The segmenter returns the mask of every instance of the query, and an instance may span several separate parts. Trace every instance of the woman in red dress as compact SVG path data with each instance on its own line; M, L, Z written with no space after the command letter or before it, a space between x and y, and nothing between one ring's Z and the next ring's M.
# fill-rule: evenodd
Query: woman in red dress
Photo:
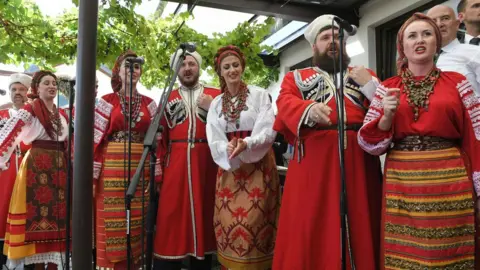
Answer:
M478 206L477 195L480 191L480 103L467 79L463 75L453 72L443 72L435 67L434 58L441 48L441 33L434 21L422 14L416 13L404 23L398 34L398 75L383 82L377 90L358 136L359 143L365 151L377 155L387 153L385 168L382 216L381 269L475 269L475 210Z
M125 193L128 186L126 176L134 174L143 151L143 140L157 107L155 102L151 99L138 93L136 87L142 73L141 65L133 63L133 96L129 97L130 81L130 64L125 60L137 57L134 52L128 51L118 57L112 70L112 77L111 81L113 92L102 97L96 105L94 139L94 151L95 207L96 259L97 269L110 270L127 269L127 261ZM142 211L142 185L139 183L131 207L131 238L132 260L139 269L142 248L141 243L142 218L147 214ZM128 105L131 101L132 105L131 122L132 137L131 152L131 168L128 172L125 147L128 140ZM145 168L146 187L150 178L150 172L147 161ZM146 203L149 195L147 192L145 200ZM149 204L145 203L145 211Z

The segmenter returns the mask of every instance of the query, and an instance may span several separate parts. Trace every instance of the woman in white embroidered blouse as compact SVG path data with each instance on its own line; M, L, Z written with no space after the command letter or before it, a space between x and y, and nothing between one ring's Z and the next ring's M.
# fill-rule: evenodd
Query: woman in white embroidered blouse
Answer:
M277 133L273 131L274 115L268 93L264 89L248 86L240 79L246 66L243 54L236 46L227 46L219 49L215 58L215 65L216 71L220 78L222 93L213 100L207 118L207 137L213 158L220 168L217 176L214 227L216 235L219 261L224 266L230 269L244 269L247 264L249 269L267 269L271 267L279 206L280 196L279 180L272 148ZM242 251L236 250L231 247L242 247Z
M18 171L11 199L8 216L4 252L8 257L7 266L11 269L23 269L24 265L35 264L36 269L45 269L45 264L48 264L48 269L62 269L65 262L66 214L65 190L66 184L66 173L65 142L68 136L67 116L62 110L55 107L54 100L57 94L56 78L54 74L48 71L38 71L33 77L29 96L33 101L19 110L17 115L9 120L0 133L0 168L4 169L9 166L7 162L15 147L21 143L32 144L32 148L27 152Z

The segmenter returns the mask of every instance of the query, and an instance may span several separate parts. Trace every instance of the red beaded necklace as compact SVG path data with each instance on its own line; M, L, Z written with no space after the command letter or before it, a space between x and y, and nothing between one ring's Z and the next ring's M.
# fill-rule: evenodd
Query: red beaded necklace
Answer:
M222 99L222 114L226 122L235 122L237 130L240 126L240 115L242 111L249 110L246 104L246 100L248 95L248 89L246 85L242 82L239 90L237 96L232 96L226 87Z

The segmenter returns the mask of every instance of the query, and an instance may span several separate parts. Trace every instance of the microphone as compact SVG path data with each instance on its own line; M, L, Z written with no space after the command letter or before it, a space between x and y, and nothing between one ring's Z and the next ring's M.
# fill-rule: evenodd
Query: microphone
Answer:
M180 46L180 48L189 52L192 53L196 51L196 45L193 43L181 43Z
M133 63L137 63L141 65L142 65L146 62L145 61L143 57L138 57L136 58L128 58L127 57L126 62Z
M7 91L3 89L0 89L0 95L6 95Z
M339 17L335 16L334 15L334 19L340 27L344 29L348 34L348 35L352 36L356 34L357 32L357 27L354 25L349 24L348 21L345 20Z

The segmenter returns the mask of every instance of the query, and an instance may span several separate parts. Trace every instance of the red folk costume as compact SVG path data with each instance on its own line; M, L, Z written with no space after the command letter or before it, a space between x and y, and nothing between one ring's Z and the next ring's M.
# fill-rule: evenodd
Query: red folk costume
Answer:
M173 91L170 96L162 124L164 128L161 147L162 151L161 157L163 161L163 172L159 200L154 251L154 255L160 259L169 259L176 260L191 256L202 259L208 254L214 253L216 249L213 226L213 213L214 209L216 166L212 159L206 136L206 120L207 112L196 105L196 100L199 95L203 94L215 97L220 94L219 90L199 84L192 89L182 87Z
M277 100L278 113L274 129L283 134L296 149L294 157L289 164L281 207L273 269L340 269L340 175L338 151L337 112L335 102L335 88L332 78L319 68L308 68L288 73L282 83L280 95ZM378 232L380 204L381 176L379 159L366 153L358 146L356 133L363 120L369 103L363 92L367 91L367 87L360 88L353 80L349 79L347 73L345 79L346 142L345 157L345 165L348 211L351 246L357 269L376 269L379 237ZM322 102L332 109L330 117L333 126L327 127L318 125L311 127L304 124L307 118L309 108L317 102Z
M126 57L137 56L132 52L127 52L118 58L113 69L112 86L114 93L108 94L100 98L95 110L94 153L95 207L96 257L97 269L107 270L112 269L126 269L127 251L126 238L127 226L126 222L125 193L128 186L126 177L129 173L133 177L143 152L143 139L157 108L156 103L151 99L136 92L131 101L120 92L121 86L121 80L119 76L120 65ZM131 222L130 227L132 255L133 262L140 263L142 248L141 244L142 218L147 214L142 212L142 185L139 184L131 204ZM131 170L128 171L126 158L128 137L125 116L128 112L128 102L132 102L132 119ZM144 171L146 188L150 179L150 171L147 163ZM159 177L161 173L159 163L154 175ZM148 206L148 192L145 196L145 213Z
M480 103L467 79L463 75L453 72L443 72L435 68L425 76L413 76L406 66L406 62L399 61L400 75L387 80L377 89L363 126L358 134L359 143L364 150L375 155L387 153L385 168L385 184L383 192L381 233L382 232L380 261L382 269L475 269L475 258L479 254L475 252L475 200L480 192ZM378 128L378 124L384 113L382 101L389 88L400 88L399 102L390 131L383 131ZM399 60L404 58L402 41L405 28L415 20L425 21L434 27L437 39L437 52L440 51L441 37L440 31L434 21L422 14L417 13L407 20L398 33Z
M463 269L474 269L475 234L474 219L474 184L479 195L480 188L480 104L468 82L463 75L451 72L441 72L429 100L428 110L420 109L418 121L414 121L414 113L408 103L401 77L397 76L387 80L378 89L358 137L361 146L369 153L379 155L387 152L385 167L385 185L383 195L382 220L381 261L382 269L424 269L432 267ZM392 130L386 132L378 129L377 124L383 114L382 100L388 88L401 88L400 105L397 110ZM439 140L430 142L424 136L436 140L435 137L461 142L457 145L446 143L445 148L440 145L445 143ZM419 146L415 150L416 141L420 142L425 141L432 146ZM397 145L392 149L388 150L392 142ZM434 147L438 142L439 148Z
M15 182L11 198L8 215L4 251L8 258L7 266L12 269L16 267L20 267L24 264L51 263L62 266L66 259L64 254L66 233L65 229L66 219L66 204L65 200L66 172L65 142L68 136L68 124L66 114L61 109L55 113L50 112L42 100L38 98L37 87L42 77L47 76L56 77L50 72L40 71L33 76L32 87L33 102L24 106L16 115L8 120L0 134L0 150L3 154L0 158L0 166L5 168L5 164L16 147L22 142L26 144L32 144L32 148L28 150L20 166Z
M0 185L0 198L3 198L0 201L0 241L4 240L6 228L8 211L9 207L10 199L19 167L20 167L22 160L26 153L31 147L30 145L26 145L21 142L19 146L15 147L14 152L11 156L8 162L8 169L0 172L0 179L2 179L2 185ZM5 125L8 120L16 115L18 111L14 109L6 109L4 110L0 110L0 129L2 129Z
M283 134L289 143L295 146L294 158L289 163L282 201L273 266L274 270L291 270L314 269L337 270L341 268L341 248L350 245L357 270L377 270L378 260L378 252L380 213L381 174L379 159L364 152L357 143L357 132L362 123L371 98L376 88L377 80L372 72L372 80L361 87L349 77L349 70L344 76L345 131L345 154L344 159L350 241L341 243L340 196L341 187L338 143L336 97L335 86L331 75L320 69L315 67L291 72L285 76L277 102L278 113L274 129ZM332 126L326 126L313 123L309 120L309 109L318 101L328 106L333 110L329 116ZM332 23L333 15L322 15L308 26L304 35L313 47L318 34ZM348 269L351 259L346 258Z

